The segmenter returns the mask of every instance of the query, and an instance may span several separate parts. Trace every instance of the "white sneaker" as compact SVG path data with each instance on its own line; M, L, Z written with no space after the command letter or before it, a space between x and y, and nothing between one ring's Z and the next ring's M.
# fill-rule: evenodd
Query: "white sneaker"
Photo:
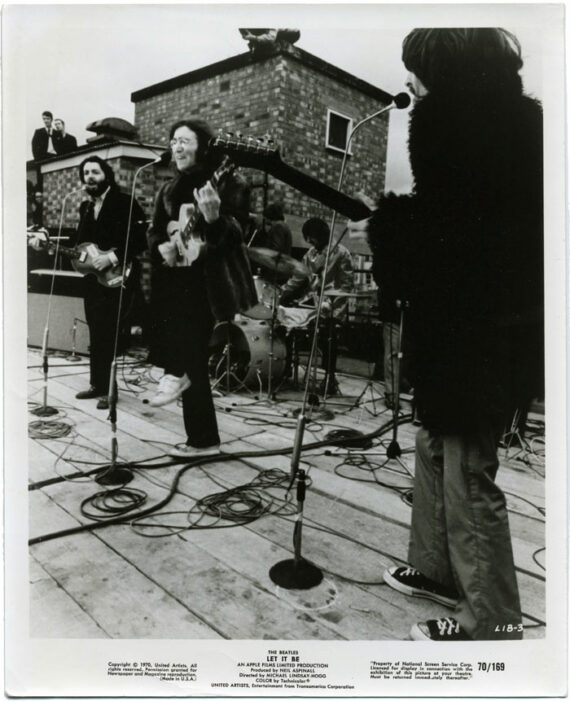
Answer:
M164 406L178 399L186 389L190 387L191 382L185 373L182 377L178 377L168 374L164 374L160 380L158 386L157 391L153 398L149 401L150 406L157 407Z
M220 453L220 444L203 448L198 448L190 446L184 443L181 443L174 446L172 449L168 451L168 455L175 457L185 458L190 459L203 457L211 455L215 455Z

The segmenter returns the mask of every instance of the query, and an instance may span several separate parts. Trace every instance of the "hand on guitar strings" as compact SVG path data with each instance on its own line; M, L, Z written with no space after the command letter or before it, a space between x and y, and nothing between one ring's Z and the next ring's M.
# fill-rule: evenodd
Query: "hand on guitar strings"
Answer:
M197 205L207 223L212 223L219 218L221 201L219 196L216 190L210 182L208 181L202 188L194 190L194 197Z
M168 241L161 244L157 247L166 264L170 267L174 267L176 262L177 256L177 249L176 245L174 241Z
M92 264L96 271L102 271L114 265L113 257L109 254L95 254L92 258Z

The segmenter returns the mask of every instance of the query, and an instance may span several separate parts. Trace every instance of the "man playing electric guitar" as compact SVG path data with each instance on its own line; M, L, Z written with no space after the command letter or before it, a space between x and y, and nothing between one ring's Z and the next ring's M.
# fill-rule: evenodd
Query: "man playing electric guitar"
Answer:
M172 125L169 135L175 170L175 176L163 186L157 195L152 226L147 235L149 250L154 265L151 300L153 323L150 362L165 369L156 393L150 402L151 406L162 406L182 397L186 441L174 447L169 454L184 458L218 452L220 441L210 387L208 368L208 346L215 321L228 321L258 302L242 237L242 227L248 220L249 191L243 179L231 173L232 168L214 159L208 151L208 144L213 135L211 128L201 120L184 120ZM186 231L186 225L179 226L180 209L194 204L193 231Z

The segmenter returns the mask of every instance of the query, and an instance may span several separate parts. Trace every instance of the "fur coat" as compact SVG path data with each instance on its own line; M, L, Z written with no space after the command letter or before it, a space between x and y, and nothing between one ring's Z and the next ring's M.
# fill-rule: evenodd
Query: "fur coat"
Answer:
M413 194L406 196L389 195L381 199L369 225L369 241L373 254L373 271L377 284L393 299L405 299L409 304L405 328L413 347L411 376L418 413L426 427L444 433L469 431L490 423L500 429L508 413L543 393L543 215L542 114L540 104L522 94L521 82L486 95L460 89L442 94L430 93L414 105L409 128L409 152L414 181Z
M164 270L162 258L158 250L159 244L169 239L166 229L169 220L177 220L180 205L193 202L193 190L206 182L208 175L201 166L197 166L186 173L179 173L171 180L164 184L157 195L153 223L147 234L147 238L151 259L164 278L171 276L194 278L187 281L191 287L205 286L206 296L215 319L219 321L231 320L235 314L243 312L258 302L252 275L242 236L242 228L248 219L249 192L244 179L234 174L226 180L220 190L221 212L219 219L209 225L200 217L196 227L203 235L206 244L202 257L188 268L175 268ZM196 302L203 295L195 295Z

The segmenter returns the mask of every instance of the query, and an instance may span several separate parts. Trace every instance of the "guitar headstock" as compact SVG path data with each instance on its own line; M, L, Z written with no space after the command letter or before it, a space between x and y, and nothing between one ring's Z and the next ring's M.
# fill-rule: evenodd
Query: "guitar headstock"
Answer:
M260 138L245 136L239 133L221 133L210 141L209 148L227 155L238 165L263 170L267 170L271 162L280 160L279 152L271 139L267 136Z

